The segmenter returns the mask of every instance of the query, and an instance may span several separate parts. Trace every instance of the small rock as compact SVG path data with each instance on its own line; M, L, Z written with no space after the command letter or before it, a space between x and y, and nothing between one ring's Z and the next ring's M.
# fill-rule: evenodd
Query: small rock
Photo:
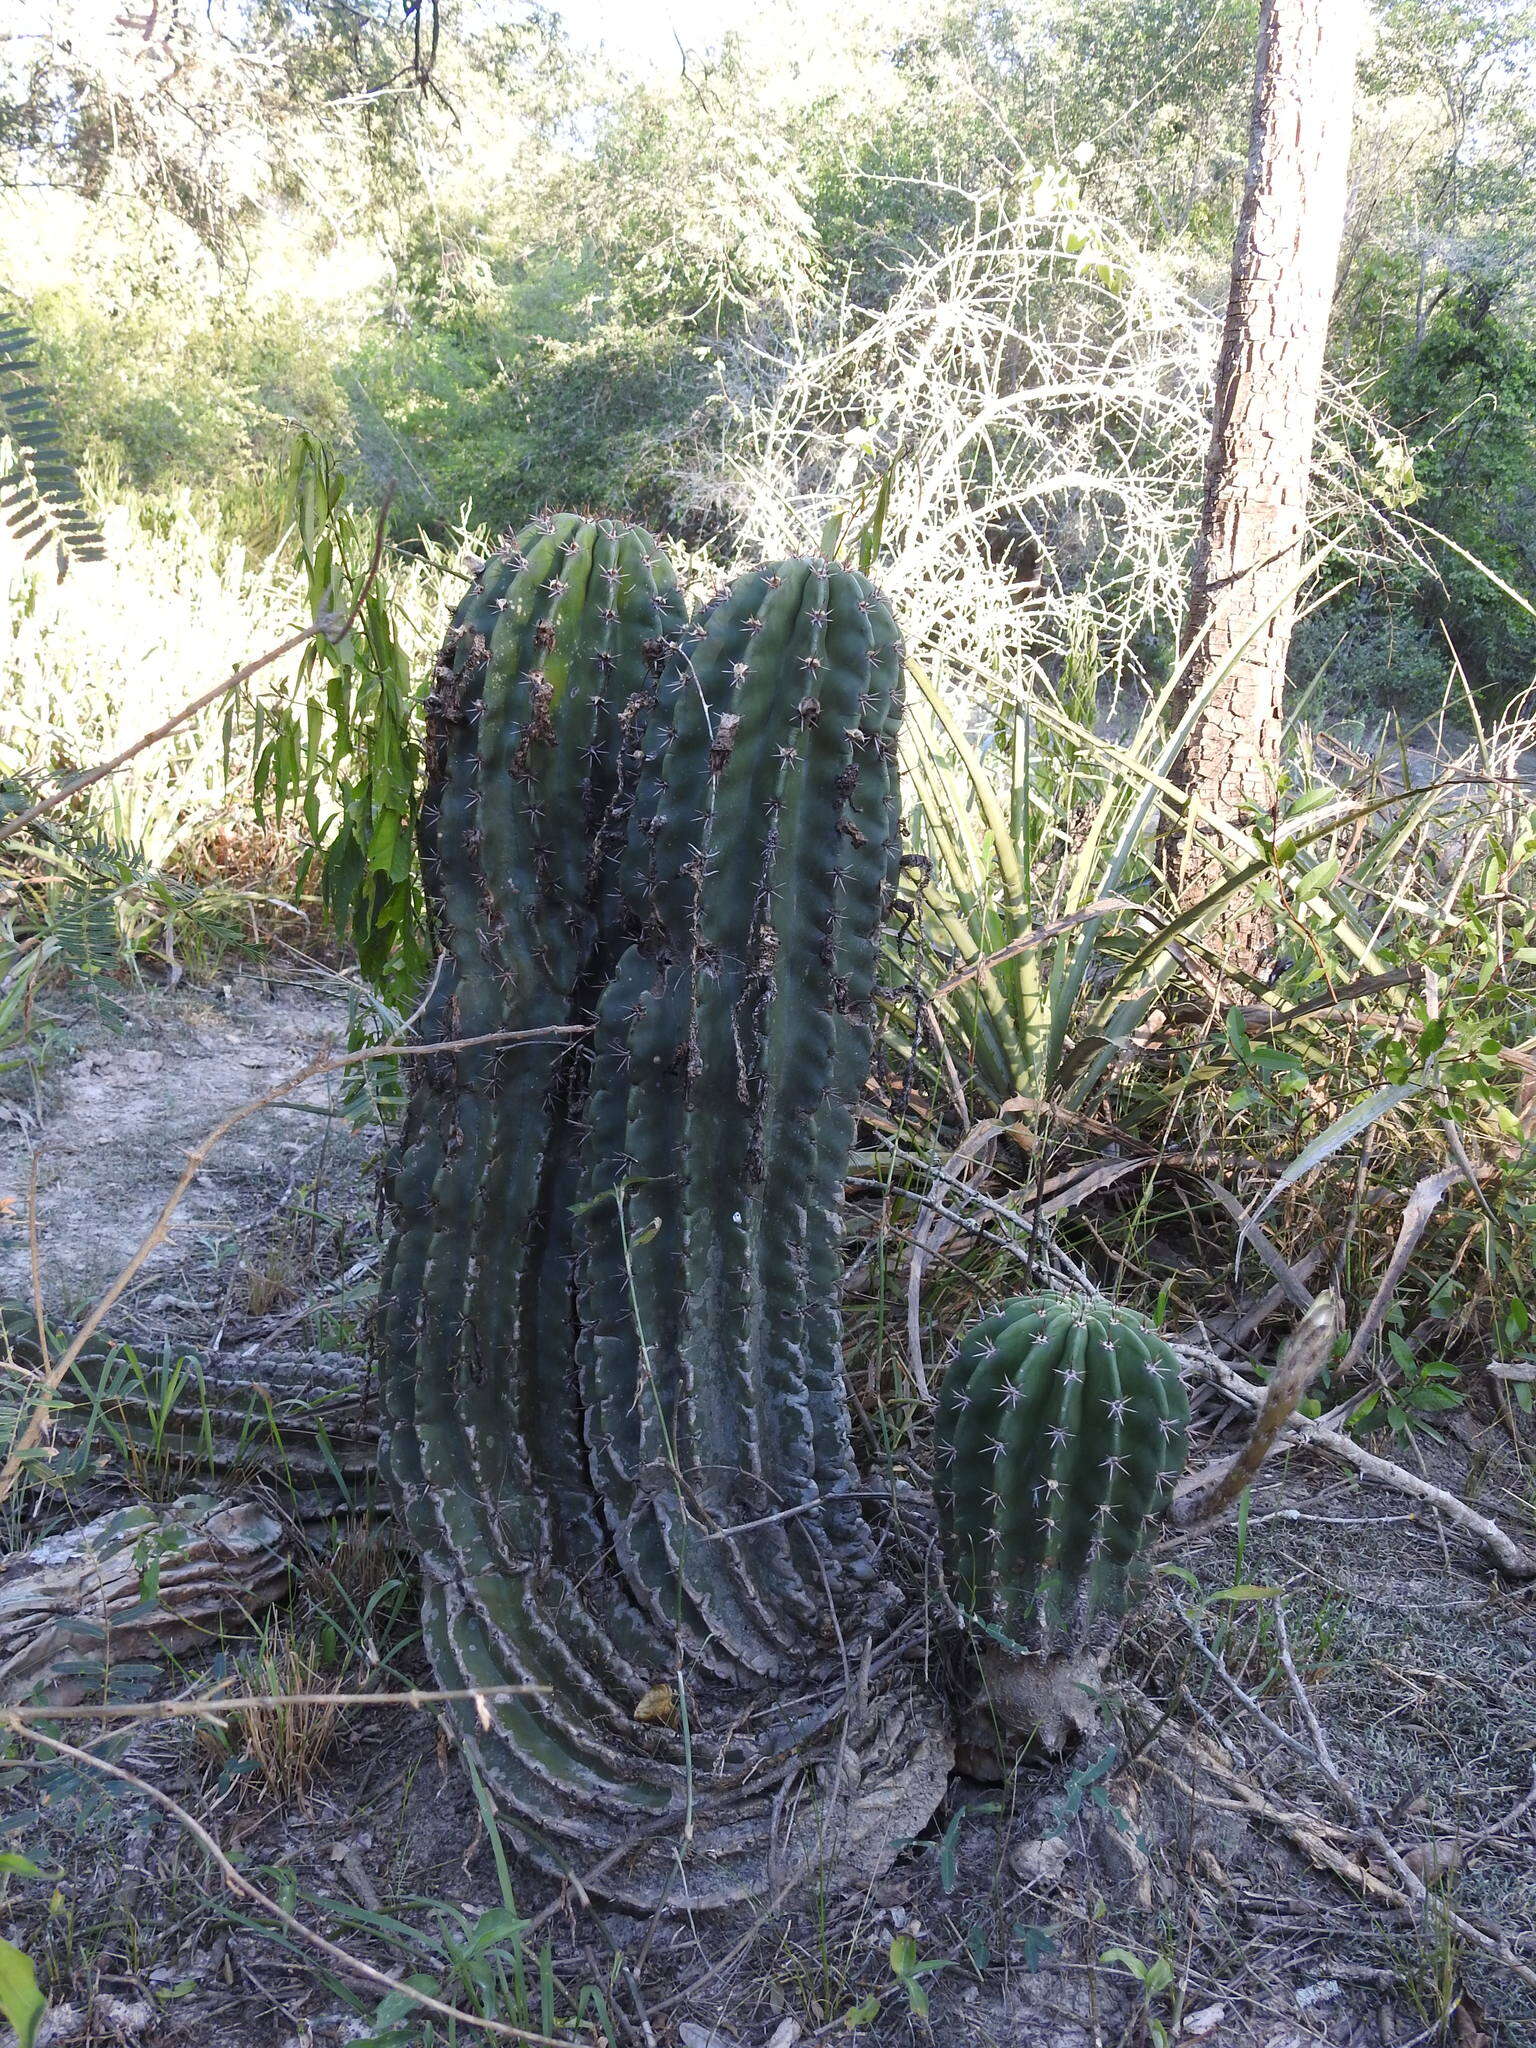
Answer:
M1410 1849L1403 1855L1403 1861L1426 1886L1435 1883L1459 1869L1463 1860L1463 1843L1459 1837L1440 1837Z
M734 2038L715 2028L690 2021L683 2021L679 2027L679 2037L683 2048L740 2048Z
M1067 1865L1070 1853L1066 1841L1060 1836L1017 1842L1009 1851L1008 1862L1015 1875L1026 1883L1035 1884L1052 1883L1061 1876Z
M1212 2034L1220 2027L1225 2017L1224 2004L1215 2003L1186 2016L1182 2023L1182 2038L1196 2040L1203 2039Z

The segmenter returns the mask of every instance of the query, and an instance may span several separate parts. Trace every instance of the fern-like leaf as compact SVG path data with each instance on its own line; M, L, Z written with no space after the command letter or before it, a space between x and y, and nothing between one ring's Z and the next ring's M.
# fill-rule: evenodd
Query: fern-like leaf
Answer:
M39 365L35 335L13 303L0 295L0 434L9 448L9 465L0 476L0 514L14 539L25 541L28 560L54 546L60 581L72 561L94 561L104 558L104 538L87 504L76 469L66 453L59 434L53 393L37 376Z

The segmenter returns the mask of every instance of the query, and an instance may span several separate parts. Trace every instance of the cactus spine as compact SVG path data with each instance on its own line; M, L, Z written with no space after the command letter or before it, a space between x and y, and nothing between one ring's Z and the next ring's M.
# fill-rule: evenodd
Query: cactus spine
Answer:
M966 1618L1006 1646L1031 1653L1065 1656L1093 1646L1102 1625L1124 1610L1153 1517L1165 1506L1185 1458L1188 1409L1174 1356L1145 1319L1132 1311L1081 1297L1038 1295L1013 1299L970 1331L945 1377L937 1415L935 1488L944 1553L957 1606Z

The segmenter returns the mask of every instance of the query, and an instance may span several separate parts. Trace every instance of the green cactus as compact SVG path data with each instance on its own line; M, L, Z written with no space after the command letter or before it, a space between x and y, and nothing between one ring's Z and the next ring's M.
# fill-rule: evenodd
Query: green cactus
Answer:
M429 705L423 872L443 957L420 1024L427 1045L512 1031L577 1034L421 1056L392 1186L396 1218L381 1313L390 1485L423 1562L423 1634L444 1685L542 1689L463 1708L458 1724L525 1852L558 1873L602 1862L607 1896L651 1906L679 1883L676 1841L701 1780L742 1789L719 1818L692 1831L686 1897L713 1906L756 1891L794 1762L744 1730L742 1683L756 1674L808 1674L844 1616L869 1623L881 1603L849 1440L839 1352L837 1232L856 1098L869 1064L876 929L899 846L894 756L901 656L889 612L863 579L815 560L752 573L684 632L672 577L647 536L565 516L536 524L487 566L457 614ZM918 1694L852 1732L838 1827L849 1840L882 1826L881 1783L914 1774L938 1798L949 1748L931 1701ZM671 1679L688 1691L687 1722L634 1724L636 1701ZM820 1855L820 1830L801 1825L769 1860L779 1875Z
M606 1824L582 1825L582 1800L667 1811L674 1796L664 1773L630 1759L628 1707L668 1659L613 1572L602 1569L608 1542L586 1475L575 1375L572 1210L586 1060L581 1037L550 1035L529 1043L476 1045L414 1060L415 1088L392 1182L397 1225L384 1280L380 1336L389 1431L387 1470L404 1520L423 1557L425 1633L445 1678L547 1686L539 1701L506 1700L466 1727L521 1813L594 1844L608 1840ZM616 951L610 888L592 851L600 823L619 798L636 718L684 621L672 571L643 532L564 515L534 524L487 564L456 614L428 702L428 784L422 812L423 872L442 956L419 1030L425 1042L478 1038L506 1029L564 1032L587 1023Z
M894 759L902 652L888 608L862 576L813 558L749 572L709 607L663 677L632 813L621 888L637 933L599 1009L585 1199L582 1383L593 1466L626 1571L658 1618L693 1619L701 1652L756 1672L790 1671L835 1630L834 1605L875 1578L848 1435L837 1310L839 1213L857 1097L869 1064L876 935L899 828ZM744 1521L757 1525L739 1542L721 1533Z
M1153 1518L1164 1508L1185 1459L1188 1411L1175 1357L1145 1318L1127 1309L1083 1297L1048 1294L1015 1298L970 1331L945 1377L937 1414L935 1489L943 1548L956 1603L965 1619L1005 1646L1030 1653L1066 1656L1093 1646L1103 1624L1124 1611Z

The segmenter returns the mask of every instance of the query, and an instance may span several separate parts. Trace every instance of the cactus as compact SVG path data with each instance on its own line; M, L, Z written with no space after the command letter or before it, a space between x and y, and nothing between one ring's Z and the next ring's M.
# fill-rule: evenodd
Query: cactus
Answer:
M422 870L443 955L420 1024L426 1044L532 1031L531 1041L460 1046L413 1060L414 1090L392 1182L396 1218L380 1319L392 1492L422 1558L424 1636L443 1684L487 1690L458 1723L523 1850L550 1871L583 1871L597 1857L608 1897L651 1906L679 1884L678 1837L689 1822L686 1894L693 1905L724 1904L821 1857L822 1830L798 1817L792 1840L768 1848L799 1765L780 1734L744 1735L754 1674L811 1674L819 1643L837 1644L833 1599L866 1623L876 1610L872 1545L856 1500L839 1356L837 1227L856 1098L869 1062L876 929L898 835L893 748L901 657L890 615L863 579L816 561L747 576L685 635L672 576L646 535L564 516L536 524L487 566L457 614L430 698ZM950 1747L932 1705L888 1680L884 1715L847 1729L824 1813L835 1843L879 1839L893 1786L926 1815L942 1791ZM635 1705L665 1680L687 1697L687 1720L635 1722ZM694 1825L697 1784L740 1787L720 1817Z
M889 610L861 575L804 558L748 573L710 607L663 677L632 814L620 888L637 932L599 1011L585 1212L582 1378L593 1466L625 1568L657 1618L692 1616L701 1652L760 1673L789 1671L836 1628L832 1605L874 1578L847 1430L837 1309L839 1210L858 1094L869 1065L876 933L899 829L894 758L902 654ZM756 1526L739 1542L721 1533L744 1521Z
M474 1682L547 1685L543 1700L499 1702L482 1737L519 1808L563 1828L586 1799L626 1787L631 1808L655 1812L671 1805L670 1787L629 1760L627 1707L667 1658L602 1560L607 1540L587 1483L574 1371L570 1209L585 1063L581 1038L549 1035L526 1043L475 1045L414 1060L415 1086L392 1185L397 1224L384 1280L381 1344L390 1428L387 1469L404 1520L423 1557L424 1627L440 1671ZM627 729L684 621L673 575L646 534L564 515L534 524L485 566L455 617L428 702L428 784L422 811L423 874L442 955L420 1028L426 1042L582 1026L610 969L615 942L593 837L620 794Z
M1185 1458L1188 1409L1174 1356L1145 1319L1130 1310L1084 1298L1048 1294L1015 1298L970 1331L945 1377L937 1415L935 1488L944 1554L957 1607L984 1636L1026 1653L1068 1657L1093 1646L1127 1602L1152 1520L1166 1504Z

